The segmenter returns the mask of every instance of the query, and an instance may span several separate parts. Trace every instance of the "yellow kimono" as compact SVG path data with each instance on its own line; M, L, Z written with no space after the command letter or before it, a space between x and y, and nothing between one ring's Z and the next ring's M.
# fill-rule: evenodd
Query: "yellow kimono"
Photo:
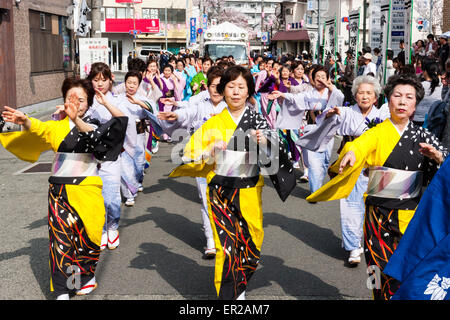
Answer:
M350 142L346 143L337 161L331 166L330 170L334 175L338 173L341 160L348 151L353 151L356 158L354 165L346 167L342 174L338 174L318 190L309 196L306 200L311 202L335 200L348 197L352 190L362 170L368 168L369 179L368 188L364 196L366 208L364 223L364 247L366 261L369 267L375 267L381 271L381 279L377 279L374 291L374 299L389 299L398 287L398 282L382 273L384 268L399 242L413 216L421 196L421 187L429 182L437 169L437 164L419 152L420 147L419 143L430 143L446 155L448 154L437 138L425 129L415 126L411 121L401 134L389 118Z
M72 288L67 287L67 278L71 276L74 265L81 271L81 286L93 277L100 253L99 249L103 227L105 220L105 209L102 194L102 180L98 175L97 160L111 161L117 159L122 147L127 121L126 117L114 118L104 125L89 119L84 119L96 128L88 133L80 133L67 116L64 120L43 122L30 117L31 125L30 130L0 133L0 143L9 151L23 161L34 162L38 160L42 152L52 149L55 153L52 169L52 174L49 180L49 209L48 214L50 249L50 265L52 276L51 287L58 295L65 293Z
M264 179L260 172L260 168L269 169L274 169L269 175L280 197L284 201L295 186L296 182L291 163L288 158L283 145L279 140L276 131L271 131L265 119L254 111L248 108L244 112L240 120L237 124L226 107L222 112L208 120L193 134L184 151L183 163L170 174L171 177L185 176L198 177L206 177L208 184L207 192L208 210L217 250L215 268L215 285L218 297L222 299L236 299L245 289L259 262L262 243L264 235L261 193L264 183ZM263 129L272 145L273 149L271 160L262 165L260 160L256 161L251 161L252 150L261 157L261 150L253 149L249 134L251 129ZM217 141L224 141L227 145L227 150L211 158L209 153Z

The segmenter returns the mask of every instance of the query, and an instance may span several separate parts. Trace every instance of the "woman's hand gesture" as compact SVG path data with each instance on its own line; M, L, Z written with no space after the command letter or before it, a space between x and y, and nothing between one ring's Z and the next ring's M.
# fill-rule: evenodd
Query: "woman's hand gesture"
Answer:
M11 108L7 106L4 106L4 111L2 112L2 116L4 119L4 121L14 123L20 125L25 125L29 120L27 116L22 112L18 110Z
M174 112L159 112L157 116L159 118L157 119L168 121L174 121L178 120L178 114Z
M73 94L68 97L68 101L64 104L64 111L69 118L73 121L75 121L78 116L78 111L80 104L78 97L74 94Z
M271 93L266 97L270 100L274 100L280 98L278 97L283 97L284 99L284 93L283 93L279 91L275 90L276 91L272 91L272 93Z
M96 94L95 97L98 102L102 105L106 105L108 102L105 95L99 90L97 89L95 89Z
M267 139L264 135L262 130L258 129L256 130L251 130L251 134L254 140L259 144L263 145L267 145Z
M226 150L227 146L226 142L222 140L221 140L217 142L213 145L211 152L211 157L215 157L216 154L221 151Z
M443 154L433 146L429 144L425 143L419 143L419 145L421 148L419 150L420 153L429 158L434 160L436 163L441 164L443 161Z
M133 104L139 104L140 100L131 95L127 93L126 96L128 98L129 102L131 102Z
M337 107L332 108L328 110L325 117L328 118L334 115L340 115L340 111L339 107L335 106Z
M348 151L344 156L342 160L341 161L339 169L339 174L341 174L348 165L352 166L355 164L356 160L356 159L355 155L353 151Z

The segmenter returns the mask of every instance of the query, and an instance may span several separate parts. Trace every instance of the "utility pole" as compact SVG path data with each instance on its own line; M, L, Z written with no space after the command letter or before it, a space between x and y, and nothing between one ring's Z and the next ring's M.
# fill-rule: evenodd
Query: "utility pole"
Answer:
M202 25L203 20L204 8L203 0L200 0L199 3L199 10L200 8L198 23L199 21L200 28L204 27ZM204 37L203 36L204 32L202 32L202 33L198 35L199 39L199 51L201 57L203 54L204 41Z
M189 34L190 25L188 17L188 12L189 0L186 0L185 7L185 13L186 27L186 41L185 50L187 50L189 45ZM189 28L188 26L189 24Z
M318 35L317 52L316 51L317 58L317 62L315 62L319 64L321 62L320 60L320 56L321 38L321 21L320 4L320 0L317 0L318 4Z
M364 0L363 3L363 48L367 47L366 46L366 23L367 13L367 9L368 3L367 5L367 0Z
M433 20L433 0L429 0L430 2L430 10L429 27L429 33L432 34L433 34L433 22L432 24Z
M262 39L262 35L264 26L264 0L261 0L261 32L261 55L265 54L264 53L264 44Z
M169 51L168 50L168 28L167 11L167 6L165 9L165 50Z
M91 0L91 37L96 38L100 38L101 36L101 9L103 5L103 0Z
M132 1L133 11L133 32L136 32L136 15L135 4L134 0ZM132 54L135 55L136 53L136 41L137 33L135 34L133 34L134 53Z

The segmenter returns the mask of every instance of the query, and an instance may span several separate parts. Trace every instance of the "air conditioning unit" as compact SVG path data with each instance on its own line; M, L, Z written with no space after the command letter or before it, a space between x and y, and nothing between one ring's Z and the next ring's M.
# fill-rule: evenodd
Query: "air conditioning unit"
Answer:
M286 12L286 15L293 15L293 8L287 8L285 12Z

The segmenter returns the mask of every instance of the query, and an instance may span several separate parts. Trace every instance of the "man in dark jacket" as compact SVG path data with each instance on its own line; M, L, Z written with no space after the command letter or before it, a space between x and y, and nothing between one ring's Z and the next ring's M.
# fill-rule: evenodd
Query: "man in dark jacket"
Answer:
M438 50L438 60L441 72L441 74L445 72L446 71L446 67L445 66L446 62L449 57L449 46L447 37L443 35L440 36L439 42L440 46Z

